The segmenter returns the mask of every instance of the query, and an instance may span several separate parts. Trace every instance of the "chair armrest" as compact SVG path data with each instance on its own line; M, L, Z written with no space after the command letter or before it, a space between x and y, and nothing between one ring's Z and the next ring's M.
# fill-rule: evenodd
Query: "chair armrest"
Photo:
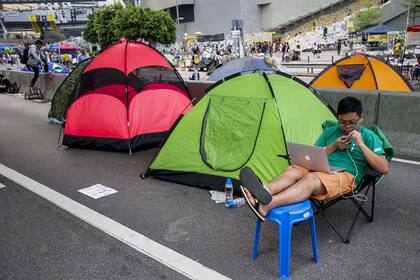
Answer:
M368 166L365 171L365 174L368 176L375 177L379 177L383 175L383 174Z

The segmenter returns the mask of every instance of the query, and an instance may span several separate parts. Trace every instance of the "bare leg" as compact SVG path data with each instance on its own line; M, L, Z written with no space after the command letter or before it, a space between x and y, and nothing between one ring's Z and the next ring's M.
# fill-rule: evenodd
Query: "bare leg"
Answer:
M260 213L265 216L270 210L281 205L291 204L297 202L302 201L308 198L312 195L317 195L326 194L326 190L324 186L320 180L315 174L309 173L300 180L288 188L281 192L274 195L272 200L268 205L261 204L259 210Z
M274 179L274 180L267 184L267 186L273 196L283 191L288 188L294 184L299 180L303 178L301 174L297 169L297 168L292 165L289 165L283 173Z

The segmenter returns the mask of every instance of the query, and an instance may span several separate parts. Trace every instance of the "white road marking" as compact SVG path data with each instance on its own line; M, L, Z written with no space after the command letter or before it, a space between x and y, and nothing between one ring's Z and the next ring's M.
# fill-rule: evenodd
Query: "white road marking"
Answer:
M3 184L1 183L0 183L0 189L3 188L7 187Z
M63 195L32 179L2 164L0 164L0 174L49 201L61 208L102 231L126 244L140 252L152 258L183 275L191 279L201 279L205 280L224 279L231 279L183 255L154 241L143 235L103 215Z
M416 161L401 159L397 158L393 158L392 161L394 161L404 163L412 164L416 165L420 165L420 162Z

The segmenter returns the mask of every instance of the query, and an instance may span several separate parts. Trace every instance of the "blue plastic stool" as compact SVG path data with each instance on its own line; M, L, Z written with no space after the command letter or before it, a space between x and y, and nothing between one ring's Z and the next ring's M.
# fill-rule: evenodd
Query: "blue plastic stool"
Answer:
M266 217L266 219L278 224L279 228L278 234L279 246L279 277L288 279L290 272L290 258L291 246L292 228L293 224L301 222L309 219L310 221L312 241L313 257L315 263L318 263L318 255L316 239L316 230L315 221L311 204L309 200L306 200L298 203L282 206L271 210ZM261 220L257 218L254 242L253 259L257 258L260 233Z

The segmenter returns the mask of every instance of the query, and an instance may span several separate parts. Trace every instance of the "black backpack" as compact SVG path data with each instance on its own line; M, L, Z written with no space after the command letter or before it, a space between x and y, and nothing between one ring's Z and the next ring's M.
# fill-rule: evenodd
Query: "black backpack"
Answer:
M29 50L29 46L26 46L24 49L23 53L20 59L20 62L23 64L27 64L29 58L28 54Z

